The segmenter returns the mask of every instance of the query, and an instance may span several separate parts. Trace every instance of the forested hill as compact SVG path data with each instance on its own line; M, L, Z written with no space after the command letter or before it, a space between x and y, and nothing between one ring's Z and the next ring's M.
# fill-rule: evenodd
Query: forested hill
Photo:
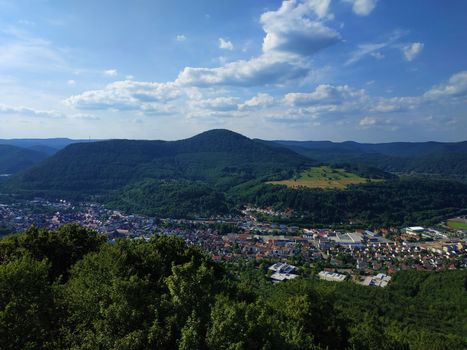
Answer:
M183 217L208 216L232 212L246 204L253 204L263 207L270 206L280 209L294 209L309 224L326 225L338 222L381 225L403 225L415 222L424 223L438 222L447 217L465 212L467 185L432 179L423 182L418 179L402 179L386 176L371 168L353 165L344 168L366 177L376 176L386 181L350 186L341 191L306 188L295 189L267 183L276 180L292 179L303 170L318 163L278 144L251 139L227 130L212 130L184 140L170 141L114 140L72 144L33 167L13 176L2 185L2 193L27 197L37 196L75 200L96 200L128 212L165 217ZM345 158L346 163L351 163L350 158Z
M113 140L97 142L72 144L37 166L12 179L10 186L17 191L29 190L33 191L94 194L117 189L136 182L151 179L202 181L212 185L226 188L245 181L275 174L284 176L311 163L309 159L285 148L269 146L249 139L239 134L226 130L211 130L185 140L172 141Z
M427 142L406 142L371 144L352 142L335 143L328 141L275 141L275 142L309 158L328 163L344 163L365 164L388 172L405 173L414 173L427 175L447 177L453 179L467 181L467 141L455 143Z
M0 174L12 174L21 171L30 167L45 159L48 155L46 153L38 151L23 148L7 145L0 145Z

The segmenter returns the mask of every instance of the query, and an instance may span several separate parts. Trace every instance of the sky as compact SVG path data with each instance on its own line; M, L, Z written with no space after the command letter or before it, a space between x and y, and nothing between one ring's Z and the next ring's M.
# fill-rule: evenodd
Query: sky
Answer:
M112 138L173 140L189 137L209 129L226 128L254 138L375 142L408 141L467 141L467 0L221 0L127 0L56 0L0 0L0 138L61 137L103 139Z

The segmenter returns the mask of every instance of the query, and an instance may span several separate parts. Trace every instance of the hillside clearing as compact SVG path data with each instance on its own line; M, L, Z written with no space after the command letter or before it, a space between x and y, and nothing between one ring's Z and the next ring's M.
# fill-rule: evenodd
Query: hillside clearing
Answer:
M467 230L467 220L463 219L452 219L448 220L448 226L453 229L462 230Z
M291 188L311 188L334 189L345 189L348 185L359 184L370 182L383 181L381 180L371 180L346 171L342 169L334 169L328 166L321 166L319 167L313 167L302 172L297 176L291 179L278 181L273 181L267 182L268 184L281 185L285 185Z

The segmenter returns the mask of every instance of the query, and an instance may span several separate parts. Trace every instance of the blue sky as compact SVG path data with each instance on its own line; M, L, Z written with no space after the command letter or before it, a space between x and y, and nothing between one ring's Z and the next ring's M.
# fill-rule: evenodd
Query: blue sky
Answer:
M458 141L467 139L467 4L465 0L292 0L288 1L254 0L90 1L0 0L0 138L30 137L181 139L212 128L227 128L249 136L270 139L285 139L381 142L396 141Z

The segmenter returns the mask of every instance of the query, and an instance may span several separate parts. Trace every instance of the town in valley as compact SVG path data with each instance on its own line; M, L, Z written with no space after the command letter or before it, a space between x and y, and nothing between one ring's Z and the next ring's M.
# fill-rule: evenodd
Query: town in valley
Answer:
M414 226L403 228L369 228L307 227L282 224L261 220L266 213L270 217L286 217L289 213L275 211L270 208L247 207L236 215L188 219L159 218L125 213L121 211L107 208L100 204L84 202L74 203L64 200L51 201L38 198L10 203L0 203L0 226L3 234L26 231L30 226L54 230L65 224L77 224L96 230L112 242L118 239L149 239L154 235L179 236L189 244L198 245L209 253L215 261L233 262L242 260L269 263L268 276L274 283L296 278L316 276L321 279L338 282L350 279L364 285L386 286L397 271L412 269L422 271L454 270L467 268L467 230L452 228L443 222L435 227ZM467 222L466 217L458 217L455 222Z

